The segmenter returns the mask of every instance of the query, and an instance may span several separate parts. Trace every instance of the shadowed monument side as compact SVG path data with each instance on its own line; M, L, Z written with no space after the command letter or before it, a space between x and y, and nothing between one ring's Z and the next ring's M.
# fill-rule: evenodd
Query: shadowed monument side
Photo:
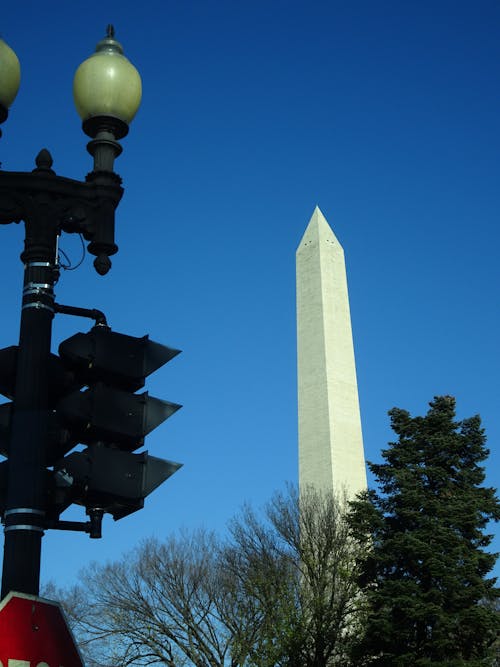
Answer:
M355 494L367 488L366 473L347 284L344 251L320 210L316 207L297 250L296 257L298 398L299 452L299 488L305 490L309 485L325 493L332 493L340 497L345 493L350 500Z

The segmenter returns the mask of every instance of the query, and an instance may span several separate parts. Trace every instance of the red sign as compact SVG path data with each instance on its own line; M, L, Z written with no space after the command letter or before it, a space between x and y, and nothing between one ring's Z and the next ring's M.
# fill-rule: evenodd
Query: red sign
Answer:
M11 592L0 602L0 667L83 667L83 663L71 632L68 627L63 613L58 603L27 594Z

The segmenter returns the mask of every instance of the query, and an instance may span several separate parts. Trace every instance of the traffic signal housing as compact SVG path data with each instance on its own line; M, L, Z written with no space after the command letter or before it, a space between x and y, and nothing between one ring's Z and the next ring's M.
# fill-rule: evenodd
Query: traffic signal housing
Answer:
M116 521L142 508L146 497L163 482L180 468L181 464L151 456L146 452L135 454L99 445L91 445L82 451L69 454L55 466L56 478L63 476L63 484L71 483L73 500L88 507L96 507L112 515Z
M177 355L180 351L152 341L147 337L135 337L115 332L105 325L96 325L88 333L77 333L61 343L59 347L59 354L64 363L76 373L78 377L88 385L100 381L110 386L132 392L136 391L144 386L146 378Z
M87 445L83 451L75 451L57 460L54 465L53 508L57 515L71 503L83 504L88 510L97 507L110 514L117 520L143 507L145 497L181 467L181 464L151 456L146 451L136 455L132 453L144 445L145 436L178 410L181 405L150 396L148 392L135 393L144 386L146 377L175 357L180 351L152 341L146 336L139 338L115 332L103 325L96 325L88 333L79 333L62 342L59 347L59 357L66 371L73 374L75 386L82 387L67 393L58 400L55 412L60 425L69 431L71 441Z
M47 524L58 528L60 514L73 503L83 505L90 516L94 511L110 513L116 521L143 507L145 498L164 481L180 468L181 464L151 456L147 452L133 453L144 445L145 437L179 409L181 405L150 396L148 392L137 393L145 384L146 378L176 356L180 351L150 340L148 336L136 337L112 331L107 325L99 324L86 333L77 333L61 343L57 355L50 354L46 458L48 495ZM12 346L0 351L0 393L12 400L15 394L18 347ZM0 405L0 454L8 458L13 401ZM8 461L0 464L0 511L3 507L8 471ZM84 450L74 450L79 445L85 445Z

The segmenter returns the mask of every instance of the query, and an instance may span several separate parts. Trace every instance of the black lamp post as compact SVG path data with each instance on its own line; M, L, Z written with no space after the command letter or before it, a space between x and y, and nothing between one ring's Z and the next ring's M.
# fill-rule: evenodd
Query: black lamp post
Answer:
M48 443L50 356L52 321L55 312L53 287L58 275L57 240L61 232L80 233L89 242L88 251L96 256L94 266L100 275L107 273L111 267L110 256L118 251L114 236L114 214L123 192L120 178L113 170L114 159L122 152L117 140L127 135L129 125L139 106L141 95L141 81L137 70L123 55L123 48L114 38L113 28L109 25L106 37L97 45L96 52L78 67L74 81L75 104L83 122L83 131L92 138L87 147L94 160L93 169L83 181L57 176L52 169L52 158L47 150L41 150L36 159L36 168L30 172L0 171L0 224L24 221L26 233L21 259L25 267L15 388L11 420L7 483L4 513L5 537L2 582L2 598L11 590L37 595L39 591L41 540L46 526L47 498L46 454ZM12 50L0 39L0 122L6 121L9 107L16 95L20 78L19 61Z

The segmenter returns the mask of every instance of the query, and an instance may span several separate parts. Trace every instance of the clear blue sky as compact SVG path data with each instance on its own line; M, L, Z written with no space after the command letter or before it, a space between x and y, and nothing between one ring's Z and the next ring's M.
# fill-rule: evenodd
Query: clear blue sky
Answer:
M91 53L109 21L143 78L144 100L116 165L127 190L117 213L118 254L108 277L96 276L89 257L77 271L64 273L57 287L58 302L103 309L115 330L151 338L183 350L182 354L150 378L151 394L184 404L184 408L154 432L146 441L150 453L185 463L183 468L148 499L144 510L115 524L108 516L102 541L90 541L86 535L51 531L44 537L43 578L70 584L86 562L117 557L143 537L203 526L220 530L245 500L260 505L297 474L294 254L314 206L318 203L346 251L366 455L375 462L391 436L386 412L395 405L422 415L434 394L455 394L460 418L481 413L492 453L487 463L488 484L500 486L498 255L499 231L499 3L492 0L301 2L291 0L136 2L129 1L25 2L2 7L2 36L16 50L22 65L22 87L3 129L0 152L4 170L30 170L40 147L50 148L57 173L80 179L92 168L70 92L75 68ZM17 342L22 278L22 225L1 227L1 348ZM87 330L87 322L58 315L54 328L54 344L73 333ZM76 238L64 238L62 247L76 262L80 251ZM70 517L84 518L79 507Z

